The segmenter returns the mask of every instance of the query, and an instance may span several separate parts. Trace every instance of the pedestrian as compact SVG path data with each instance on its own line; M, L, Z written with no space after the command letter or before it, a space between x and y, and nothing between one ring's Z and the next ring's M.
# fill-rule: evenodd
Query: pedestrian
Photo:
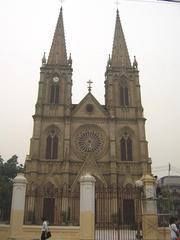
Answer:
M45 217L42 217L41 219L43 223L42 225L41 240L45 240L51 237L51 233L49 229L48 222Z
M171 240L177 240L178 236L179 236L179 232L176 224L177 220L176 218L172 217L169 219L169 226L170 232Z

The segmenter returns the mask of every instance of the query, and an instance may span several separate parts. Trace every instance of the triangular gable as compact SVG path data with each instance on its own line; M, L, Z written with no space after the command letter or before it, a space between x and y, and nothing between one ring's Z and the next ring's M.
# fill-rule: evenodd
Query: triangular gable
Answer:
M106 118L108 116L108 112L104 109L96 99L91 93L88 93L82 100L75 108L72 113L73 118L74 117L78 117L97 118Z

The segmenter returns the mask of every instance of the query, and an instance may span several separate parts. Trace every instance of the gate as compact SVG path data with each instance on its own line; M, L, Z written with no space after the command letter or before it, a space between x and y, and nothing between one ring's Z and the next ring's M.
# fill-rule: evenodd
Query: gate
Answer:
M112 186L107 188L101 187L96 188L95 201L95 240L133 240L142 239L142 223L141 194L140 190L135 187L131 185L124 187L118 187Z

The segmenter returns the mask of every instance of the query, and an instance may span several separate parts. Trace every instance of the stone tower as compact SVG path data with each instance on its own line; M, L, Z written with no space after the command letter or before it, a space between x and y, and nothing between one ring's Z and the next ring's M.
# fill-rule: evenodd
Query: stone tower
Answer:
M41 192L46 191L47 193L53 189L57 191L64 186L73 189L78 188L79 178L87 172L95 176L97 184L107 185L123 185L132 184L144 174L151 173L151 164L148 154L148 148L145 133L145 119L143 115L143 108L141 102L138 65L135 57L133 64L131 64L126 43L121 24L118 9L117 11L113 46L112 53L109 57L106 68L105 77L105 105L100 104L91 93L91 87L89 87L89 91L79 104L73 104L71 99L72 93L72 60L70 55L67 59L63 19L63 12L61 8L48 59L44 55L40 74L39 89L35 113L33 117L34 121L34 125L30 148L30 152L25 164L25 171L28 182L27 191ZM43 206L44 202L43 197L38 200L38 206ZM39 217L43 212L43 207L39 207Z

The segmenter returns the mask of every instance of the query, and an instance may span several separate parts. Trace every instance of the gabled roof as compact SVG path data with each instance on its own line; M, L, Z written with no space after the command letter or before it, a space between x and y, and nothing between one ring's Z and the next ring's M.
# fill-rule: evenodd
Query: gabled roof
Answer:
M96 99L92 94L90 91L81 101L79 104L77 104L73 110L72 115L72 117L81 117L86 118L86 117L90 119L91 118L106 118L110 115L108 113L103 107Z

